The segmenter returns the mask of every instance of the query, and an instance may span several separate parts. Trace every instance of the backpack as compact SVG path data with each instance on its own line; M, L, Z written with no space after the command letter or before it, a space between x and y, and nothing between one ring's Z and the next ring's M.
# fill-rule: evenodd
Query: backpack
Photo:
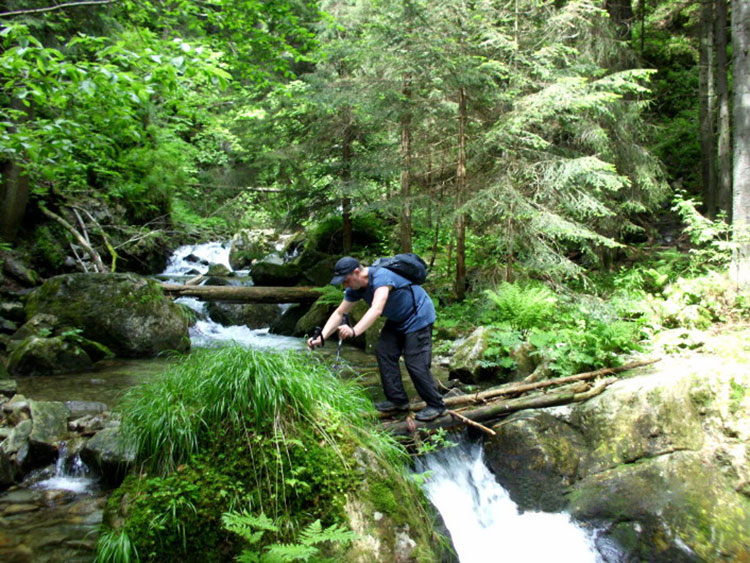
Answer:
M371 267L384 267L396 273L405 278L413 284L421 285L425 280L427 276L427 266L423 259L417 255L412 253L403 253L390 257L380 258L373 263Z

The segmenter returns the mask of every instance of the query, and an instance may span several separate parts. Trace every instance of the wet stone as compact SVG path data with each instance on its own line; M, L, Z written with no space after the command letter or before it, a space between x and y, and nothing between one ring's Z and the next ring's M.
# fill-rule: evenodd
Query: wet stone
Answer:
M26 504L38 501L39 497L38 493L34 491L26 489L18 489L18 490L7 492L0 496L0 504Z
M11 504L4 508L2 514L5 516L10 516L32 512L39 510L40 507L38 505L26 504Z
M15 380L11 379L0 379L0 395L8 397L13 397L17 392L17 384Z

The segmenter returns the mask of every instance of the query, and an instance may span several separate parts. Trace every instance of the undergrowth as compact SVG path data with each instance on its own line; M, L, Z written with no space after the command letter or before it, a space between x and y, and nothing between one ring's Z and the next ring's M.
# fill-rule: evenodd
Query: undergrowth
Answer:
M345 526L347 500L352 494L376 505L381 487L398 493L397 505L409 507L406 514L393 514L394 521L403 517L423 543L430 544L433 531L419 493L413 488L405 474L407 458L403 449L375 423L370 402L356 382L339 380L326 367L307 354L257 351L233 347L195 352L152 381L130 391L123 401L121 434L136 456L136 469L109 499L100 550L149 561L229 561L243 549L242 539L221 525L225 514L267 515L274 520L275 531L268 531L251 546L243 546L260 557L276 544L299 544L302 531L317 521L327 528Z

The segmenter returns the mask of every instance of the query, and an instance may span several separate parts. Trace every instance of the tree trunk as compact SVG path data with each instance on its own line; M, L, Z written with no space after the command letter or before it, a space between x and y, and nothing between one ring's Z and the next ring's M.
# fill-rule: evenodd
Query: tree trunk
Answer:
M727 58L727 18L728 0L716 0L715 42L716 48L717 88L717 134L717 159L718 163L717 186L717 211L723 211L731 224L732 206L732 171L730 106L728 80L729 68Z
M734 93L733 213L734 236L738 246L733 257L732 274L734 280L741 289L750 289L750 0L732 0L732 32L734 63L733 69Z
M401 207L400 234L401 252L412 252L410 195L411 172L411 110L409 106L411 101L410 77L407 73L404 78L402 93L405 100L405 107L400 118L401 138L400 142L401 168L400 186L401 190Z
M0 186L0 237L9 242L14 241L24 216L29 194L29 184L28 177L24 174L22 166L13 161L6 161L2 167L2 182Z
M632 5L630 0L606 0L605 7L609 15L615 29L618 38L622 40L626 40L630 39L631 31L631 27L634 16Z
M291 303L315 301L322 294L319 290L309 287L226 286L195 286L172 284L163 284L162 289L167 293L173 295L195 297L205 301L218 301L232 303Z
M466 216L464 211L460 209L465 201L466 183L466 139L467 105L465 88L461 87L459 91L458 141L458 153L456 179L456 205L459 210L457 220L456 267L456 278L455 291L457 299L461 301L465 298L466 282L465 247L466 225Z
M342 141L342 163L341 178L343 185L342 209L343 255L350 255L353 244L353 229L351 213L351 173L353 138L354 139L351 107L346 109L346 121Z
M2 177L0 184L0 238L10 242L14 241L23 220L30 193L28 176L26 176L22 165L15 161L5 161L0 170ZM26 121L29 117L31 109L25 107L19 99L13 98L10 103L11 107L22 112L20 121ZM12 126L13 131L16 126Z
M715 140L715 68L714 45L714 0L703 0L701 6L700 29L700 62L699 83L700 117L701 169L703 188L703 197L706 215L710 218L714 218L716 214L717 200L715 158L716 151Z

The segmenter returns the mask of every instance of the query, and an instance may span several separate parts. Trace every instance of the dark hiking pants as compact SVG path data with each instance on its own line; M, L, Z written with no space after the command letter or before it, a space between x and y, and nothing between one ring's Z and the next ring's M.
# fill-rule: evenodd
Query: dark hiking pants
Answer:
M402 383L399 362L399 358L402 354L408 372L420 397L430 406L438 408L444 408L443 398L438 391L436 382L430 371L432 340L432 325L411 333L405 334L397 332L387 321L381 332L376 348L376 354L383 388L387 399L397 404L406 404L409 400Z

